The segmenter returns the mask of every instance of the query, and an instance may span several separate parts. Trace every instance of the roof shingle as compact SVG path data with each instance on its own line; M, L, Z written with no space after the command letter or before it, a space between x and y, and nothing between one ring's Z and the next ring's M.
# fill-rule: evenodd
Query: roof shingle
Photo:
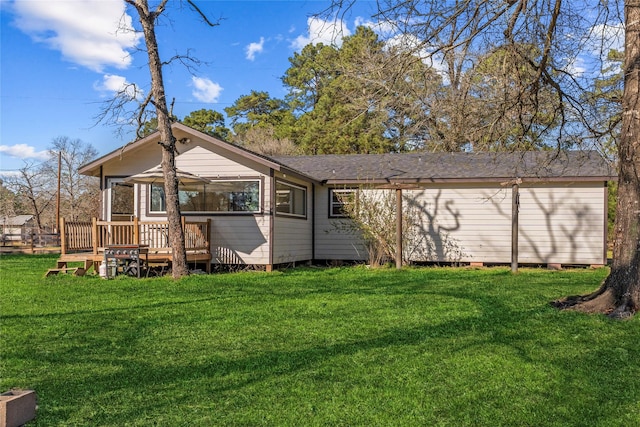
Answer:
M579 181L606 180L615 178L614 170L601 155L594 151L543 151L537 152L465 153L406 153L294 156L273 156L273 159L289 168L296 170L324 183L356 183L411 182L420 183L454 181L502 181L517 178L536 180L546 180L571 179Z

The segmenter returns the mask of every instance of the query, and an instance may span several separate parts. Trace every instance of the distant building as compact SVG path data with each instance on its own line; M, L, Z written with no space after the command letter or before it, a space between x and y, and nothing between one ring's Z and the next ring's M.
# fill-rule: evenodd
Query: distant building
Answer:
M3 242L25 241L35 227L34 215L18 215L11 217L0 217L0 233L2 241Z

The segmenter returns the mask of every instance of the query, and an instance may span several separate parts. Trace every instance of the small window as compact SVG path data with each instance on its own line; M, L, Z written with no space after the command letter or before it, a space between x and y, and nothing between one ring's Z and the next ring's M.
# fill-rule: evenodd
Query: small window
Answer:
M306 217L306 196L307 192L306 188L288 183L278 181L276 184L276 213L284 215Z
M180 185L178 195L181 212L189 213L198 212L260 212L260 182L257 180L239 181L214 181L208 184L194 184ZM166 202L163 184L150 184L150 212L166 212Z
M356 189L330 189L330 198L329 217L344 217L348 216L345 207L348 204L353 204L356 198Z

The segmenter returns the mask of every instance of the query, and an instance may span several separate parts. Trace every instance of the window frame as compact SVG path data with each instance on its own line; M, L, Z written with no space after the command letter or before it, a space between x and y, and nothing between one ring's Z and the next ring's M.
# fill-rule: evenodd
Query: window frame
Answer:
M296 218L303 219L307 219L308 211L308 188L303 185L292 183L293 182L277 179L276 178L274 185L275 185L274 194L275 194L274 207L275 215L278 216ZM302 199L304 203L303 214L292 213L290 208L290 212L283 212L278 210L278 192L283 190L278 190L278 185L283 185L288 187L292 189L301 190L303 195ZM290 207L295 206L295 203L288 202Z
M125 182L126 176L105 176L105 182L104 189L106 189L106 198L103 197L101 202L103 205L101 209L105 214L105 217L112 221L117 220L132 220L133 217L137 215L137 195L138 193L135 185L130 183ZM118 212L114 214L113 209L113 205L115 197L116 187L129 187L132 189L131 194L132 213Z
M212 186L217 183L240 182L256 182L258 185L257 208L256 210L244 211L239 210L235 211L231 210L227 211L185 211L181 209L181 214L186 216L191 215L205 215L209 216L216 215L254 215L263 213L263 186L264 179L261 177L242 177L238 178L227 178L211 179L209 183L202 183L204 189L208 186ZM153 186L160 186L163 190L164 195L164 183L158 183L156 184L147 184L146 198L147 202L146 211L149 216L159 216L166 215L166 201L165 204L165 210L152 210L152 202ZM179 192L181 191L179 186Z
M334 211L334 207L339 207L344 206L344 203L334 201L334 193L350 193L354 195L354 199L357 203L357 198L358 188L329 188L328 209L328 218L349 218L349 216L343 213L336 214Z

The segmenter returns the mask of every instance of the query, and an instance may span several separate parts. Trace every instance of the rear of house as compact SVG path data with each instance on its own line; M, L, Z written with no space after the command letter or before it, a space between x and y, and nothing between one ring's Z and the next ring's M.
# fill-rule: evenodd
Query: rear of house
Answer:
M501 153L498 160L495 154L452 153L333 156L305 156L277 159L309 174L324 184L316 188L315 209L315 259L367 260L366 245L344 225L348 220L340 215L340 194L351 191L381 192L401 189L404 207L418 217L412 242L405 242L403 249L406 258L415 262L430 262L488 264L508 264L512 261L514 230L516 230L518 261L524 264L563 264L604 265L606 261L607 209L607 181L615 179L612 169L596 152L575 152L571 153Z
M523 263L600 265L606 262L607 183L614 175L597 153L505 153L499 154L431 153L265 157L176 123L173 128L177 143L176 167L195 176L196 180L180 183L181 212L186 221L209 221L210 263L224 265L256 265L271 269L274 265L337 260L363 261L369 259L366 246L358 234L346 225L351 221L342 214L340 193L362 191L401 192L403 204L418 214L416 238L404 244L406 258L419 262L509 263L512 252L513 223L517 220L519 262ZM130 177L158 166L162 160L156 133L113 152L81 168L80 173L99 177L103 194L101 210L103 220L148 222L166 220L162 179L155 182L134 182ZM158 235L153 239L165 241L153 245L166 244L166 235ZM517 203L517 216L513 214L514 199Z
M275 264L312 260L312 216L310 212L313 180L274 161L176 123L172 126L177 142L176 168L200 178L179 184L179 196L182 214L186 221L210 221L210 251L212 264L265 266L269 269ZM138 182L131 179L134 175L156 168L161 163L161 152L157 145L158 135L154 134L113 152L82 167L80 173L99 177L103 194L101 210L102 219L109 221L131 221L134 217L141 223L166 220L163 180ZM147 245L157 248L168 246L168 236L164 233L156 233L143 240Z

